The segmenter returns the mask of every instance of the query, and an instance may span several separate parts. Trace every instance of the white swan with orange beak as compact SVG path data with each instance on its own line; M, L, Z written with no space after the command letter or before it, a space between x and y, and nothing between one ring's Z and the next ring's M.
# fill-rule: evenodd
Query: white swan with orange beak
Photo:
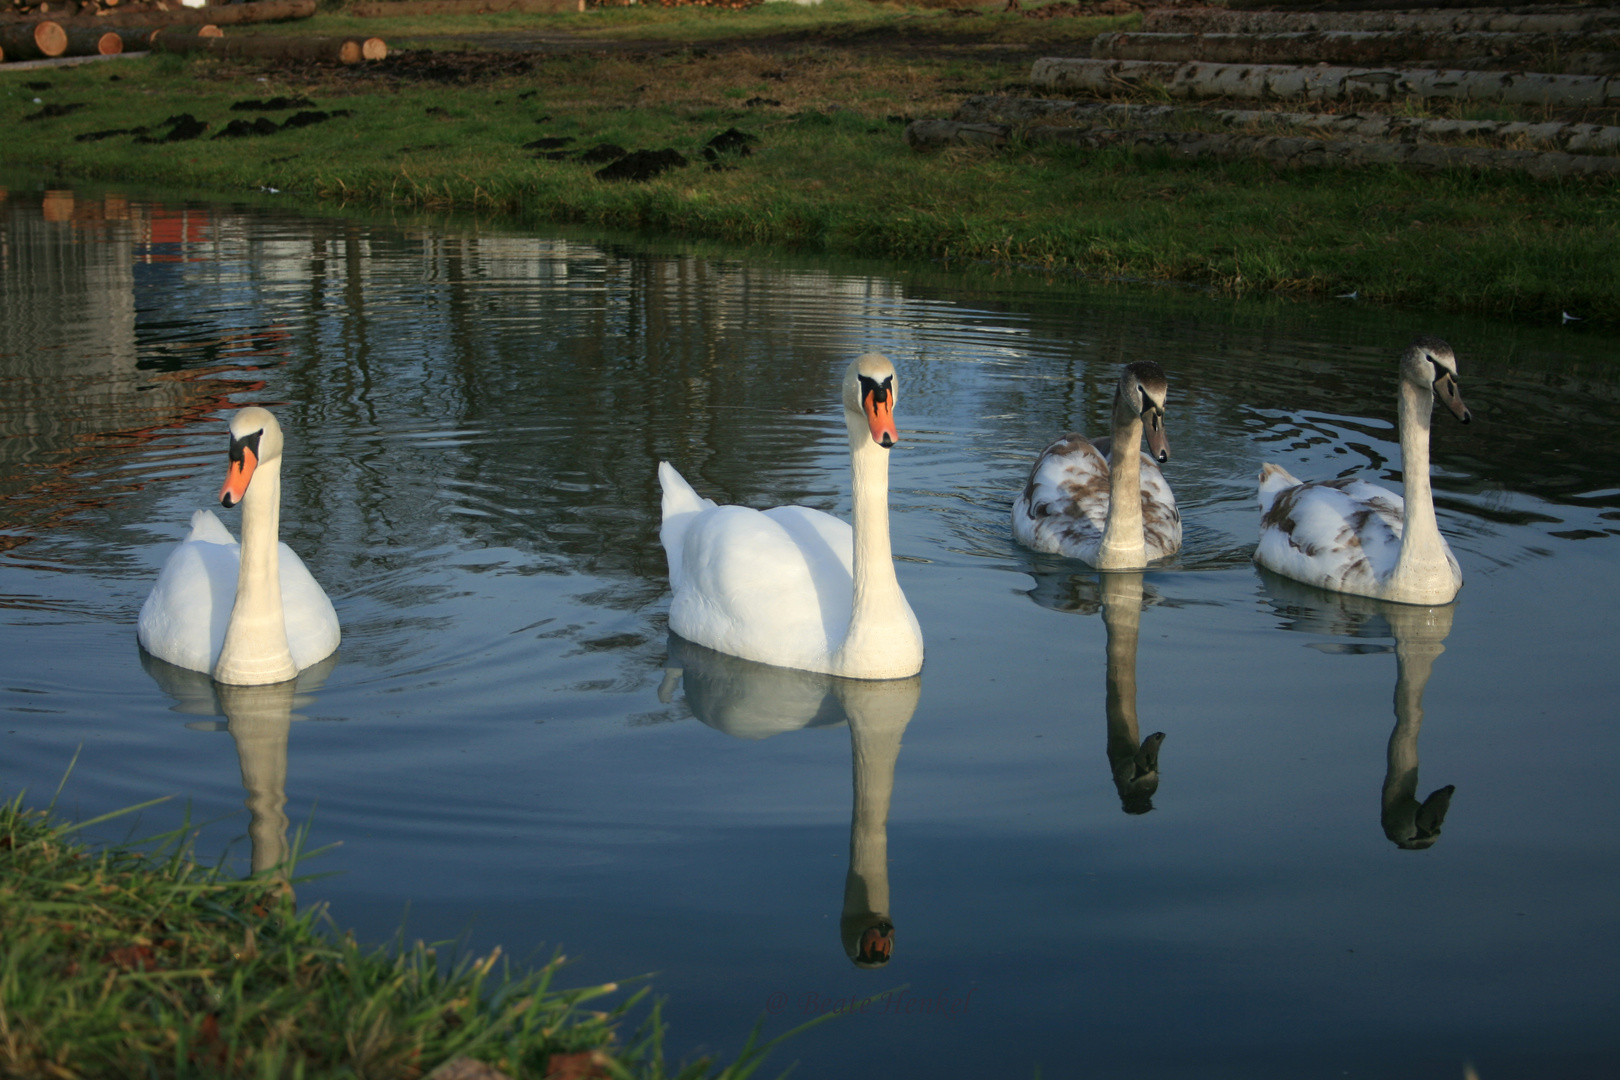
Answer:
M140 644L156 657L187 669L208 673L218 682L234 685L261 685L284 681L335 652L341 637L334 606L295 552L278 540L283 435L274 415L263 408L252 407L239 410L231 421L228 474L219 499L225 508L241 504L243 515L240 547L212 511L200 510L193 515L190 535L171 553L139 615L137 634Z
M668 559L673 591L668 627L680 636L723 653L772 665L862 679L903 679L919 672L923 662L923 641L919 625L898 583L890 548L888 493L889 450L898 440L894 417L899 381L889 359L874 353L858 357L845 372L842 397L851 450L853 481L853 524L803 506L776 507L763 512L740 506L720 506L698 495L667 461L658 468L663 492L661 537Z

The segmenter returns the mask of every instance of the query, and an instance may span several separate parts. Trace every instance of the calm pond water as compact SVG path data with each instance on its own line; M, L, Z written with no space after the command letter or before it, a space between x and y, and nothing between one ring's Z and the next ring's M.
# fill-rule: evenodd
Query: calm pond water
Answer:
M757 1017L777 1032L834 1001L908 986L906 994L798 1037L770 1063L807 1076L1454 1077L1613 1076L1620 1067L1617 603L1620 592L1620 366L1602 334L1329 305L1236 304L1196 293L922 267L784 260L466 222L394 222L20 184L0 204L0 788L43 804L82 744L62 805L83 817L165 794L180 798L100 835L156 832L191 807L206 851L271 862L302 823L324 853L300 893L370 939L456 937L524 959L564 948L578 983L654 973L676 1056L734 1052ZM922 676L876 689L756 668L670 641L655 464L668 458L706 495L758 507L796 501L847 514L848 461L835 387L849 357L873 349L893 357L904 381L891 495L898 574L928 638ZM231 408L271 405L287 434L282 533L332 595L344 627L341 652L292 692L226 693L142 656L133 633L138 607L194 509L217 505ZM1434 421L1438 514L1467 577L1458 602L1440 610L1379 606L1262 578L1252 565L1257 468L1272 460L1307 478L1357 474L1399 487L1394 357L1419 332L1454 344L1473 425ZM1188 524L1180 559L1143 575L1108 575L1014 546L1006 514L1034 455L1055 434L1104 424L1119 363L1146 357L1170 371L1168 474ZM892 962L857 967L849 942L883 919L895 925ZM1137 741L1163 731L1157 788L1131 779Z

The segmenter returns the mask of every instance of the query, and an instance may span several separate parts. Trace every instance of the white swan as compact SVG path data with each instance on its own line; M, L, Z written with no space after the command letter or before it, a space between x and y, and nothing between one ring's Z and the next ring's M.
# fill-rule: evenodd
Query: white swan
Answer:
M1181 522L1175 499L1157 464L1170 459L1163 422L1167 383L1162 367L1152 361L1137 361L1122 369L1114 398L1111 436L1092 440L1071 432L1047 447L1036 460L1026 485L1013 504L1012 525L1015 538L1029 548L1079 559L1099 569L1136 569L1177 552L1181 544ZM1138 451L1145 430L1151 457Z
M284 681L331 654L339 645L340 629L332 604L296 554L278 541L282 434L274 415L260 407L239 410L231 421L228 474L219 499L227 509L240 502L243 514L240 548L213 512L201 509L193 515L191 532L169 557L139 614L137 639L150 653L179 667L207 673L222 684L259 685Z
M1432 605L1451 602L1462 585L1461 568L1438 528L1431 492L1429 442L1431 417L1436 393L1455 417L1465 424L1472 418L1459 395L1456 360L1450 346L1435 337L1422 337L1413 342L1401 356L1398 402L1398 419L1405 497L1355 477L1304 484L1277 465L1266 463L1260 472L1259 499L1262 514L1260 540L1254 558L1258 564L1284 576L1329 590L1406 603Z
M771 665L863 679L905 678L922 669L923 643L919 624L898 584L891 555L888 516L888 450L898 438L893 416L898 380L890 361L876 353L860 356L846 369L842 395L851 451L853 480L853 526L822 512L800 506L777 507L763 512L740 506L720 506L699 496L667 461L659 464L662 493L661 539L667 555L673 594L668 627L682 637L720 652Z

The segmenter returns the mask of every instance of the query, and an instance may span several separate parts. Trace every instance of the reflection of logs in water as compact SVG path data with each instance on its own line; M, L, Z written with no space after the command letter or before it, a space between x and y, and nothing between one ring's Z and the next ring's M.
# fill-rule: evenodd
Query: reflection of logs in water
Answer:
M827 675L774 667L721 654L671 634L668 640L669 657L659 698L671 702L677 679L683 688L687 705L701 722L738 738L751 739L847 721L851 737L853 788L849 863L840 918L840 936L847 954L858 967L884 966L892 956L895 930L890 913L886 827L900 742L920 698L921 677L879 681L840 679Z
M1100 575L1102 613L1107 635L1107 752L1123 811L1139 815L1153 810L1152 797L1159 785L1158 759L1164 733L1160 731L1140 740L1136 703L1136 665L1139 630L1144 594L1142 573L1105 573Z

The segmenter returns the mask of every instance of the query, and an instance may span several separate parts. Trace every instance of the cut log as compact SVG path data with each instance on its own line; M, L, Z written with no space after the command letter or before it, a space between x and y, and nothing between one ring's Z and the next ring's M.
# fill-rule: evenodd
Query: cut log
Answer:
M1145 12L1142 30L1149 32L1186 33L1286 33L1324 31L1382 31L1413 30L1433 32L1493 31L1497 32L1576 33L1620 29L1620 10L1593 8L1581 12L1535 13L1492 11L1321 12L1247 11L1208 7L1163 9Z
M1469 169L1520 171L1540 179L1564 179L1584 176L1608 178L1620 177L1620 157L1406 143L1331 140L1297 137L1090 127L1029 127L1023 134L1031 142L1100 149L1166 150L1176 157L1227 160L1259 159L1289 167L1350 167L1394 165L1426 171ZM906 129L906 139L914 149L925 150L968 144L1002 145L1013 132L1004 125L931 120L914 122Z
M223 57L287 60L337 61L346 64L356 64L367 58L367 49L379 59L387 56L386 44L379 38L298 37L272 36L206 37L170 28L159 33L152 39L152 48L168 52L203 53Z
M988 95L967 98L951 118L958 123L979 124L1146 127L1166 125L1212 127L1278 127L1301 128L1343 139L1428 140L1475 138L1504 142L1523 142L1571 153L1613 154L1620 151L1620 127L1584 124L1428 119L1372 113L1308 113L1022 98Z
M46 20L30 23L0 24L0 54L12 61L45 59L63 56L68 46L67 35L62 26L55 22Z
M414 17L428 15L470 15L507 12L538 14L581 12L587 9L585 0L365 0L345 6L343 15L371 18L396 17Z
M120 35L114 31L71 25L66 28L67 44L66 55L75 56L104 55L115 55L124 51L124 43Z
M151 50L151 40L162 28L142 27L118 27L110 31L119 35L126 51L134 51Z
M1030 77L1031 86L1109 96L1150 88L1173 97L1335 101L1388 101L1406 98L1466 100L1521 105L1589 107L1620 103L1620 78L1517 72L1475 72L1447 69L1398 70L1324 66L1310 67L1051 58L1035 60Z
M193 8L176 5L165 11L104 11L96 15L82 14L55 18L61 22L76 22L105 28L196 24L233 25L310 18L316 13L316 0L258 0L252 2Z
M1599 48L1620 49L1620 35L1610 35L1608 40L1592 35L1409 30L1400 32L1318 31L1265 34L1233 33L1102 33L1092 41L1091 58L1257 64L1316 63L1351 65L1394 63L1469 61L1457 66L1475 69L1488 66L1505 67L1516 58L1520 69L1527 54L1539 61L1536 71L1548 60L1560 61L1570 53Z

